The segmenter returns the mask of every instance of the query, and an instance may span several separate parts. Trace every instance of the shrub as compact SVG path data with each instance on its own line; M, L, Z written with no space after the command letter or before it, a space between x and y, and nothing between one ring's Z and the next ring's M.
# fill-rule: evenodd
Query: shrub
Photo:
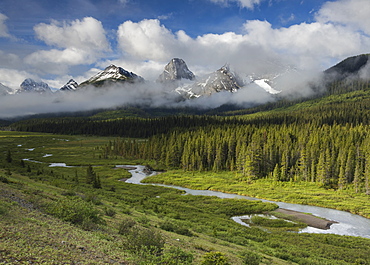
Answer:
M9 182L9 180L4 176L0 176L0 182L2 182L6 184L10 183Z
M92 194L88 194L84 199L85 201L93 203L95 205L101 205L102 203L101 201L96 195Z
M259 216L253 216L251 219L252 223L256 225L267 227L304 227L305 225L301 223L298 223L288 222L284 220L280 219L272 219Z
M242 253L243 264L248 265L259 265L262 260L261 256L251 251L246 251Z
M140 228L136 229L131 229L130 233L127 236L126 244L126 248L134 252L140 253L142 251L146 251L154 255L160 255L163 250L165 242L161 234L153 229Z
M220 252L214 251L212 251L205 254L204 255L202 259L203 259L201 265L229 265L227 257L222 253Z
M181 249L176 247L172 247L170 248L165 250L160 264L167 265L176 265L180 264L184 265L188 265L192 264L194 258L192 254L184 251Z
M97 225L104 224L104 220L101 218L101 214L99 210L95 209L94 204L86 202L82 200L78 197L74 198L73 197L69 199L65 198L60 199L57 201L49 204L46 208L46 212L63 220L71 223L77 225L79 225L83 228L89 230L97 228Z
M105 215L110 217L114 217L116 215L116 211L115 210L111 208L105 207L104 210Z
M76 196L77 195L76 192L75 192L71 190L68 190L62 193L63 196Z
M164 222L160 224L160 228L167 231L176 233L182 235L189 236L193 236L192 232L188 229L179 225L173 223L167 220L167 221Z
M128 217L124 219L119 226L118 231L119 229L118 233L122 235L126 235L130 233L131 229L136 225L136 221L129 217Z
M5 202L4 201L0 201L0 215L6 215L8 213L9 209L9 205Z

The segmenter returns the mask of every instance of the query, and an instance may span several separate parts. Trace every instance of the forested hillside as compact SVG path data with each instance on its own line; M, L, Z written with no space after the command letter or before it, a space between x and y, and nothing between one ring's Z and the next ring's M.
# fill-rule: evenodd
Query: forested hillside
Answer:
M133 117L116 119L76 118L60 118L27 120L13 124L12 128L17 130L72 134L103 135L137 138L147 138L147 141L125 140L118 138L102 149L102 156L118 155L128 158L136 158L156 161L167 168L180 168L184 170L211 171L233 171L239 173L245 179L251 181L256 179L267 178L276 181L303 181L320 183L323 187L337 189L353 188L358 193L370 194L370 139L369 132L370 112L370 91L367 82L352 82L338 81L330 84L326 96L296 103L283 101L275 104L281 107L259 112L257 107L253 113L246 115L242 112L231 112L232 116L171 116L156 118L147 118ZM274 104L268 104L269 109Z

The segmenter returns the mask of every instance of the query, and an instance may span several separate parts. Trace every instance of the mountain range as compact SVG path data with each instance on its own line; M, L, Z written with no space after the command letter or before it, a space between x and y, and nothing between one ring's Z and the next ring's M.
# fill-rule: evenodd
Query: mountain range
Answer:
M279 94L281 91L275 87L275 80L279 75L283 75L290 70L284 69L278 74L272 77L260 76L253 75L248 78L243 78L231 69L230 65L226 64L219 69L207 75L199 77L194 74L188 67L184 60L179 58L174 58L164 67L164 71L160 74L155 82L157 86L164 87L162 92L166 93L170 92L177 95L183 100L209 96L224 91L232 93L236 93L241 89L247 89L252 85L273 96ZM115 86L119 87L128 84L150 84L144 78L134 73L114 65L111 65L106 68L79 85L75 80L71 79L57 91L70 92L95 88L103 89L107 87ZM323 80L327 83L353 77L364 77L369 78L370 74L370 68L368 65L370 54L363 54L356 56L350 57L331 67L323 72ZM21 83L19 89L14 90L1 84L0 85L0 96L5 96L11 94L38 93L39 94L54 94L47 83L40 81L38 82L28 78Z

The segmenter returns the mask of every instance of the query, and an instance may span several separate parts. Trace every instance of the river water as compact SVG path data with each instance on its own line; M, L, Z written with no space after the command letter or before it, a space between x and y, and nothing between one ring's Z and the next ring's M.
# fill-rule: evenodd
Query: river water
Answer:
M314 206L296 204L272 201L234 194L230 194L221 192L206 190L195 190L178 186L150 183L152 184L141 183L142 180L149 176L143 172L145 167L141 165L132 166L130 165L118 165L115 167L130 168L135 168L128 171L131 173L132 177L126 180L126 183L145 185L154 185L178 189L183 191L187 194L193 195L214 196L221 198L232 198L254 200L259 200L265 202L269 202L277 204L280 208L292 210L300 212L309 213L319 217L338 222L331 225L329 230L325 230L309 227L301 230L300 233L327 233L340 235L355 236L367 238L370 238L370 219L365 218L357 215L342 211L326 208ZM67 166L66 163L49 163L49 167L74 167L72 166ZM232 218L235 221L243 225L247 225L240 220L249 217L245 216L237 216ZM28 159L23 159L23 160L36 163L45 163L39 161ZM150 175L155 175L158 173L154 172Z
M206 190L195 190L177 186L160 184L150 184L142 183L140 182L148 176L143 172L144 166L139 165L135 166L127 166L130 167L134 167L136 168L129 171L133 176L125 181L128 183L146 185L155 185L173 188L184 191L185 194L209 196L216 196L220 198L232 198L254 200L260 200L264 202L269 202L277 204L280 208L292 210L311 214L319 217L338 222L331 225L330 229L325 230L309 227L301 230L300 233L324 233L342 235L363 237L366 238L370 238L370 219L365 218L357 215L342 211L326 208L314 206L295 204L258 199L251 197ZM233 220L241 224L246 225L246 224L242 222L243 216L233 217ZM155 171L152 175L156 175ZM116 166L119 167L126 167L124 166Z

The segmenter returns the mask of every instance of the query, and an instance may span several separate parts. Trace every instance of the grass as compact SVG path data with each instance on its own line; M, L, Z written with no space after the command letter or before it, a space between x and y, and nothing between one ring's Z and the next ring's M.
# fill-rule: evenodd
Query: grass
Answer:
M243 181L239 174L232 172L186 172L179 170L172 170L165 173L145 179L144 182L162 183L164 184L181 186L194 189L219 191L275 201L311 205L325 207L349 212L370 218L370 197L363 194L356 194L352 189L334 191L325 189L317 184L304 182L299 183L287 182L273 182L269 180L262 179L251 182Z
M84 264L175 264L167 262L174 261L181 256L193 255L193 264L200 264L206 254L210 252L220 252L226 256L230 264L244 264L245 253L264 264L350 264L356 262L369 263L370 240L360 238L329 235L297 234L278 231L268 233L256 228L248 228L231 221L230 216L272 210L277 206L254 201L223 199L199 196L184 196L177 190L155 186L128 184L118 180L130 176L126 170L113 168L118 164L134 164L144 162L132 160L124 161L118 157L101 158L99 147L105 144L113 138L73 136L64 136L0 131L0 264L24 263L47 264L77 263ZM231 176L225 173L212 174L204 179L205 173L185 173L181 171L170 171L157 177L166 177L167 181L174 180L186 185L186 180L198 188L226 190L231 192L246 193L245 186L236 175ZM72 218L48 208L57 202L62 202L63 209L88 208L92 211L83 212L85 216L98 216L91 222ZM250 185L255 195L284 196L281 191L290 189L298 191L299 187L283 186L271 190L272 184L263 190L262 182ZM159 255L149 255L143 246L152 233L164 240L164 248ZM85 183L87 165L92 165L94 170L100 177L103 189L95 189L90 185ZM133 246L126 243L134 235L127 220L133 220L133 227L138 232L137 237L142 239ZM63 162L76 167L49 167L49 163ZM44 163L34 163L26 161L23 168L20 161L25 157ZM9 149L13 158L11 163L4 161ZM316 194L322 194L323 190L317 189ZM44 157L45 153L53 156Z

